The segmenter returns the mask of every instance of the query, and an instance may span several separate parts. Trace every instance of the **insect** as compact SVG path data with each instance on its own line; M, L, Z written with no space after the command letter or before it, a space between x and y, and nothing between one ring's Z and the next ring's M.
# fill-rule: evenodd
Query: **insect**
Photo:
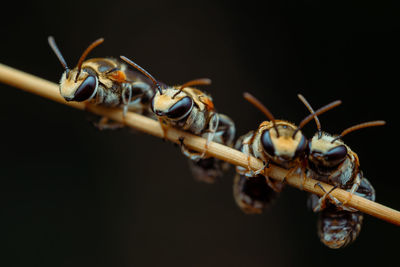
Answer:
M217 142L232 147L235 134L235 126L233 121L227 116L216 112L211 96L200 90L191 86L208 85L212 82L208 79L198 79L187 82L179 86L168 86L160 83L151 75L145 70L132 61L125 57L121 56L123 60L140 71L149 78L157 89L151 102L151 109L158 118L163 129L165 136L168 130L166 126L172 126L189 132L207 139L204 152L200 153L191 150L186 147L182 138L181 141L181 149L184 155L188 157L191 168L195 178L203 182L212 183L228 168L228 164L218 159L207 156L207 150L208 146L211 141Z
M339 135L331 135L325 132L321 131L321 125L317 116L315 116L318 131L309 142L309 147L307 175L311 178L333 185L333 189L328 192L318 183L315 185L320 187L326 193L321 197L311 194L308 201L309 205L315 212L319 212L318 223L318 232L321 242L331 248L340 248L346 246L356 239L361 229L362 221L363 217L362 213L345 205L349 200L344 203L329 195L337 187L348 191L352 194L355 193L373 201L375 200L375 191L369 181L364 177L359 167L360 165L357 154L348 147L341 139L349 133L363 128L384 125L385 121L375 121L363 123L347 128ZM311 113L315 113L307 101L299 94L300 99L304 103Z
M60 95L67 101L75 101L79 102L86 101L98 105L102 105L112 107L123 107L124 114L129 110L148 116L152 115L150 108L150 101L154 94L151 81L145 76L138 72L130 70L127 65L118 59L112 58L98 58L86 59L88 55L92 50L103 42L103 38L98 39L89 45L87 49L82 54L75 68L70 69L55 42L54 38L51 35L48 39L48 43L58 58L65 70L61 77L60 84Z
M244 98L266 115L269 120L261 123L256 131L251 131L239 138L234 147L247 155L250 162L250 155L264 161L264 167L258 170L254 171L249 166L245 168L238 166L236 168L237 173L234 182L234 197L240 208L247 213L260 213L269 203L283 188L283 182L271 180L268 175L269 164L274 164L289 170L288 175L300 169L301 173L304 174L306 165L306 159L307 141L306 137L302 134L301 129L312 119L315 114L319 115L340 104L342 101L335 101L323 107L316 112L303 119L298 126L290 122L282 120L276 120L270 111L259 101L255 97L248 93L244 93ZM255 187L258 189L248 190ZM261 175L264 173L265 177Z

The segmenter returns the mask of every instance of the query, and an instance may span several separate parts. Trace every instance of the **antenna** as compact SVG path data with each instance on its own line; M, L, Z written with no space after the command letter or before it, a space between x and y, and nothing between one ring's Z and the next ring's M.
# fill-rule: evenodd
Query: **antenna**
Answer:
M331 143L335 143L333 142L335 141L342 138L343 136L347 135L347 134L358 130L361 129L369 127L382 126L386 124L386 122L382 120L376 120L378 121L373 121L361 123L350 127L342 131L342 133L331 141Z
M243 96L246 100L252 104L263 113L265 114L270 121L272 121L274 129L275 129L278 138L279 136L279 134L278 129L276 125L274 116L272 114L259 100L249 93L247 92L246 91L243 95Z
M151 80L156 87L159 92L161 96L162 94L162 90L160 85L156 79L149 73L144 69L137 64L131 60L124 56L120 56L120 58L130 65L138 70Z
M340 100L336 100L322 107L315 112L309 115L301 121L298 127L294 133L293 136L294 137L298 131L302 128L310 121L316 116L317 116L341 104L342 103Z
M174 99L184 88L196 85L210 85L211 83L211 79L205 78L199 78L201 79L197 79L189 81L180 86L178 92L173 95L172 99Z
M66 73L67 79L69 75L69 71L70 71L64 58L57 45L53 36L49 36L48 38L48 42L53 51L56 55L66 72Z
M89 47L84 51L79 60L77 66L78 70L75 81L76 82L81 71L81 67L83 63L83 62L87 56L93 49L99 45L104 42L104 38L99 38L89 45Z
M303 95L299 94L298 93L298 97L307 108L312 115L314 112L313 108L311 106L308 101L307 101ZM322 135L321 129L321 125L319 120L317 116L314 116L314 119L316 123L318 131L318 138L320 139Z

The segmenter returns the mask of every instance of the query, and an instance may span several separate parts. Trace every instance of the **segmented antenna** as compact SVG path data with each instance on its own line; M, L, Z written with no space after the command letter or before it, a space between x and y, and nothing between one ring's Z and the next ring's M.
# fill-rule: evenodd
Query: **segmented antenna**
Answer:
M81 67L88 54L96 47L102 43L104 42L104 38L100 38L96 40L88 46L81 56L77 64L78 71L76 77L75 82L76 82L78 78L81 71Z
M275 119L271 112L257 99L254 96L247 92L246 91L243 95L243 96L246 100L252 104L263 113L266 115L269 120L272 121L274 129L275 129L278 138L280 136L278 130L277 125L276 127Z
M373 121L361 123L350 127L342 131L342 133L338 136L334 138L331 142L332 143L337 140L341 138L349 133L353 132L357 130L369 127L382 126L386 124L386 122L382 120L376 120L378 121Z
M53 36L49 36L48 38L48 42L53 51L56 55L58 59L62 65L66 72L66 76L68 79L69 73L69 68L57 45L56 44L55 40Z
M300 129L301 129L309 122L315 117L341 104L342 103L340 100L336 100L322 107L315 112L309 115L301 121L298 127L294 133L293 136L293 138Z
M197 79L189 81L180 86L180 87L177 93L175 93L172 97L173 100L184 88L197 85L210 85L211 83L211 79L205 78L199 78L201 79Z
M149 73L144 69L137 64L131 60L124 56L120 56L120 58L130 65L138 70L151 80L156 87L160 94L161 96L162 94L162 90L160 85L156 79Z
M299 94L297 96L307 108L312 115L314 112L313 108L311 106L308 101L307 101L303 95ZM320 139L322 136L321 125L319 120L317 116L315 116L314 119L316 123L318 132L318 138Z

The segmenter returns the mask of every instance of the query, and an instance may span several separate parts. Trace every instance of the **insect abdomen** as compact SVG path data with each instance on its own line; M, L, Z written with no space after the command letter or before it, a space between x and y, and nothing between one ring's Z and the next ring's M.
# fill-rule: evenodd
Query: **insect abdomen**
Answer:
M343 210L339 210L339 208L329 203L328 207L319 214L317 228L318 226L318 234L322 243L333 249L342 248L348 245L354 241L360 233L363 219L363 214L358 211L355 212ZM375 201L375 191L372 185L366 178L362 178L359 188L357 190L356 194L370 200Z
M248 178L244 175L236 174L234 181L233 189L235 201L242 211L248 214L258 214L262 213L264 209L268 207L273 200L277 197L278 193L273 190L266 182L265 177L260 175L255 177Z
M331 206L322 211L319 216L318 221L318 234L321 242L330 248L336 249L345 247L354 241L360 233L363 217L362 213L360 212L338 211L335 207Z

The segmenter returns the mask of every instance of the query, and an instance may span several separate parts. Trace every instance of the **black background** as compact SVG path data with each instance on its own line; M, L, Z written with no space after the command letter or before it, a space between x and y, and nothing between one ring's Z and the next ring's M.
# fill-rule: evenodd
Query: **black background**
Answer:
M246 216L236 207L232 197L233 168L215 185L200 184L192 179L185 159L173 145L153 137L133 132L127 129L100 132L88 122L88 114L21 91L0 83L1 97L0 116L1 120L0 213L1 266L340 266L373 266L397 261L400 228L367 215L361 235L353 245L343 250L331 250L320 244L315 231L316 215L306 209L306 193L288 187L270 210L261 216ZM320 117L324 130L336 134L352 124L384 118L389 123L383 127L367 129L346 136L345 141L358 153L365 176L373 183L380 203L400 210L398 167L398 98L394 95L398 88L398 44L396 37L398 7L388 2L265 1L262 6L251 2L215 1L105 1L13 3L2 7L0 35L0 62L56 82L63 70L47 43L47 35L53 35L69 65L74 66L86 46L100 36L106 39L90 56L97 57L125 55L144 67L158 79L169 84L179 84L195 78L210 77L214 83L207 89L213 96L217 109L235 120L239 136L256 127L265 117L241 97L244 91L250 91L266 104L277 117L298 123L308 112L295 95L301 92L315 108L340 98L343 105ZM312 123L303 130L310 137L316 130Z

